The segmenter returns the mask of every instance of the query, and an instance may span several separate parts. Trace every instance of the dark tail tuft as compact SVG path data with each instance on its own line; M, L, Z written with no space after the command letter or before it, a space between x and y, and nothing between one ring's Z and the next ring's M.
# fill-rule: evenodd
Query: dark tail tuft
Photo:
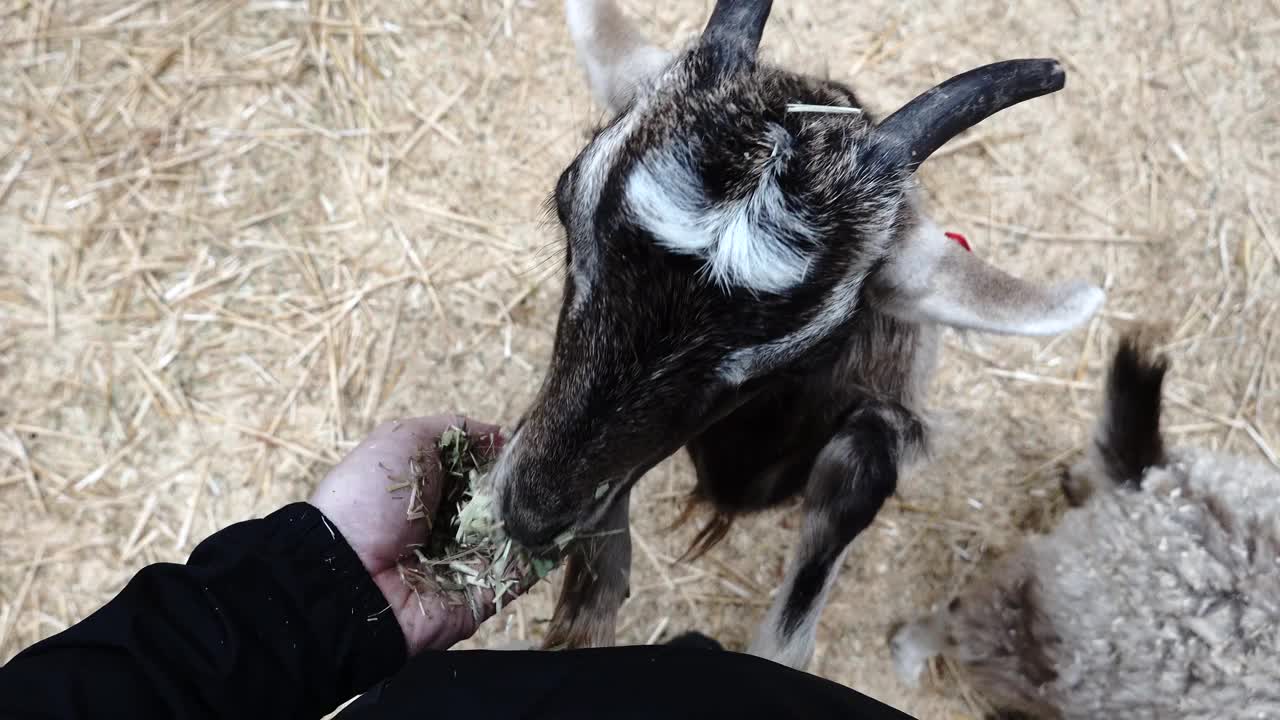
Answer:
M1104 413L1094 439L1098 456L1108 477L1117 484L1138 487L1145 469L1165 463L1165 450L1160 428L1163 380L1168 368L1168 360L1155 352L1152 342L1140 333L1132 333L1123 337L1116 352L1108 375Z

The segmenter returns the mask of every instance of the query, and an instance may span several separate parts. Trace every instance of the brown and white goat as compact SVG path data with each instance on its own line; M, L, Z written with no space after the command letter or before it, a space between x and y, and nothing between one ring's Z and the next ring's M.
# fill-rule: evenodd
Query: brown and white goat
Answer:
M806 521L784 585L750 651L798 667L810 657L817 619L847 546L872 520L896 487L900 466L925 445L920 409L942 325L1028 335L1060 333L1088 319L1102 301L1102 291L1083 282L1039 289L989 266L944 235L920 210L913 172L931 153L953 136L1003 108L1063 87L1063 69L1053 60L999 62L958 76L917 98L877 125L843 84L800 76L755 60L771 4L766 0L718 1L701 38L677 55L650 46L609 0L567 0L569 27L594 94L614 115L558 178L553 201L565 234L566 281L551 364L539 393L507 443L492 474L506 530L532 548L548 547L567 532L581 538L569 552L562 591L546 642L550 648L611 645L617 610L629 591L630 542L627 531L629 491L646 471L684 446L698 472L694 499L711 504L718 516L698 538L702 550L724 535L732 518L803 495ZM794 105L825 106L825 112L802 112Z

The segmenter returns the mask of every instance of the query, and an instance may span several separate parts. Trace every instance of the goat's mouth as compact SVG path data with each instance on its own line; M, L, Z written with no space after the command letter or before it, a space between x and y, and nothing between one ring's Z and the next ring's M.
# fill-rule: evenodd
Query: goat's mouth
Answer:
M611 479L597 483L594 487L594 497L587 501L585 508L576 521L569 524L548 543L525 547L529 552L544 557L562 555L572 545L594 541L616 534L628 532L626 509L627 498L634 484L650 467L641 466L617 475ZM618 512L620 502L624 507Z
M581 489L576 494L576 502L558 511L542 510L512 502L509 486L498 492L504 497L499 502L501 521L508 535L532 555L545 559L552 559L562 556L569 547L580 541L601 536L616 531L620 525L613 511L619 501L624 504L634 476L631 472L616 476L613 480L597 482L588 489ZM625 532L625 523L620 526Z

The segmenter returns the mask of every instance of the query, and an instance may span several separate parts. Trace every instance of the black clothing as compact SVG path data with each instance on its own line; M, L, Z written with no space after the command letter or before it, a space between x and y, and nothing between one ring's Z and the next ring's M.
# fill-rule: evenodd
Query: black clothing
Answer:
M342 720L406 719L667 718L908 718L840 685L756 658L717 650L714 641L687 635L669 645L549 653L504 651L424 652L406 666L405 641L393 612L342 535L315 507L297 502L261 519L242 522L215 533L197 547L186 564L157 564L142 569L112 601L73 627L31 646L0 668L0 718L78 720L85 718L252 718L317 720L351 697L374 688L340 714Z
M440 718L547 720L707 720L717 718L787 720L913 720L909 716L836 683L753 656L689 646L670 644L553 652L529 651L470 651L420 654L396 676L378 685L340 713L337 720L433 720Z

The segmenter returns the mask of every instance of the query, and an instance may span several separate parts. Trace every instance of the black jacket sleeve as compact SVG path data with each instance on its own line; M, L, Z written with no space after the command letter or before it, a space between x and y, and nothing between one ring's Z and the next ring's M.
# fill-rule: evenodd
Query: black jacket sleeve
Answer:
M386 601L340 533L315 507L297 502L264 518L232 525L201 542L185 565L157 564L142 569L116 598L80 623L25 650L0 669L0 718L229 718L316 719L404 665L406 653L403 635Z

